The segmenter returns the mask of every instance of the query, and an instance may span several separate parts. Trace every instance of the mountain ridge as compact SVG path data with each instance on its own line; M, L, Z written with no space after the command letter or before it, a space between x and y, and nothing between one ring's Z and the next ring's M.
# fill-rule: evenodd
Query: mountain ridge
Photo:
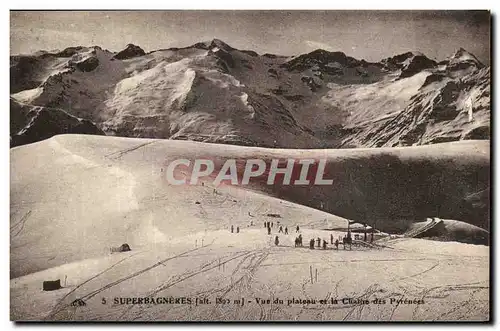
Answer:
M407 52L375 62L355 59L342 52L331 52L319 49L308 53L290 57L237 49L217 38L185 47L157 50L146 53L140 46L130 44L123 50L114 53L98 46L84 47L69 47L57 53L44 52L29 56L11 56L11 98L28 106L64 109L69 114L89 121L105 134L132 137L180 139L268 147L295 148L338 148L410 145L467 139L471 132L484 132L478 136L486 140L489 136L489 68L464 49L459 49L448 59L438 62L418 52ZM397 130L389 129L399 125L404 126Z

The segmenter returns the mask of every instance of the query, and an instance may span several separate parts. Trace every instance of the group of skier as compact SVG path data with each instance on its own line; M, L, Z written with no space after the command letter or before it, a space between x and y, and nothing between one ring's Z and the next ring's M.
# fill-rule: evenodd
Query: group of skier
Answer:
M231 225L231 233L234 233L234 227L235 226ZM239 233L240 229L238 225L236 228L236 233Z
M352 235L350 230L348 228L347 234L343 236L339 236L335 241L333 234L330 234L330 245L334 245L336 250L338 250L340 244L342 244L345 250L348 246L350 251L352 248L352 244L353 240ZM312 249L318 248L327 249L328 245L327 240L319 238L311 238L309 242L309 248ZM296 233L299 233L299 235L295 239L295 247L303 247L303 241L302 234L300 234L300 227L297 224L296 229ZM279 220L276 225L278 229L278 233L281 233L285 235L289 235L288 227L281 225ZM274 222L269 221L265 221L263 226L267 229L268 235L271 235L272 231L274 227ZM274 241L275 245L278 246L279 244L279 237L280 236L276 235ZM371 243L374 239L374 235L372 231L370 239ZM234 227L235 226L231 225L231 233L234 233ZM364 241L367 241L367 234L365 231ZM239 227L236 227L236 233L239 233ZM253 226L253 220L250 225Z
M330 234L330 244L335 246L335 249L338 250L341 243L346 251L348 246L351 251L352 247L353 240L352 235L349 230L346 235L338 237L334 240L333 234ZM327 240L319 238L311 238L309 242L309 248L312 249L318 248L327 249L328 245ZM299 236L295 238L295 247L303 247L303 241L302 234L299 234ZM370 242L373 242L374 236L372 231L370 239ZM278 245L279 241L278 235L275 239L275 244ZM297 225L297 232L299 232L299 228ZM365 242L367 239L365 233Z
M289 234L287 225L284 228L282 224L281 226L279 220L277 223L278 231L278 233L282 233L286 235L288 235ZM274 222L271 222L267 221L265 222L264 223L264 228L266 228L269 235L271 234L272 230L273 227L274 229ZM296 229L296 233L298 233L300 230L299 226L297 225Z
M319 237L317 238L311 238L309 242L309 248L311 249L315 249L315 247L320 248L327 249L328 244L326 240ZM348 244L350 249L351 249L352 241L351 233L349 232L348 231L347 235L342 238L342 243L344 246L345 250ZM330 234L330 244L336 246L334 247L338 250L339 245L341 240L337 239L334 240L333 234ZM295 240L295 247L299 247L303 246L302 241L302 235L300 234Z

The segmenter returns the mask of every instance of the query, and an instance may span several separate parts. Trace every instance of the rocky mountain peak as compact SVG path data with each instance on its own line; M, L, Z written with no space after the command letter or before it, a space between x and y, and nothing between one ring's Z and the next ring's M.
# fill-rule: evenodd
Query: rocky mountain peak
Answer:
M460 48L449 58L450 62L467 62L476 64L479 67L484 67L484 63L483 65L474 55L463 48Z
M120 59L120 60L133 58L134 57L141 56L145 55L145 51L140 47L133 44L127 44L126 48L123 50L117 53L114 57L116 59Z
M231 51L235 49L220 39L214 38L210 43L210 47L213 48L213 47L217 47L226 51Z

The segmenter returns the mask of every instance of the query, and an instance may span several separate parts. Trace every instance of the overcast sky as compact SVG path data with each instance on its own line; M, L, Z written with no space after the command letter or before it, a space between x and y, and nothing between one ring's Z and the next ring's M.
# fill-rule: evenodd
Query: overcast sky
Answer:
M356 58L374 61L408 51L419 51L434 59L442 60L462 47L474 54L485 64L489 64L490 44L490 29L489 12L442 11L438 12L428 11L387 12L375 11L187 11L129 11L55 12L40 11L36 12L11 12L11 54L30 53L40 50L61 50L67 47L81 45L86 46L97 45L113 51L119 51L129 43L137 44L147 51L164 48L188 46L197 42L219 38L235 48L286 55L303 54L319 48L331 51L341 51Z

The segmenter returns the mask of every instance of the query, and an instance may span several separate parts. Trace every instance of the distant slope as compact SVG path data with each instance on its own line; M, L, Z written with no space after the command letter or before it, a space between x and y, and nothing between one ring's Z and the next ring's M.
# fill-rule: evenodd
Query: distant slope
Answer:
M471 54L461 49L447 59L437 62L420 53L409 52L373 63L352 58L343 53L320 50L294 57L286 57L269 54L260 55L252 51L236 49L217 39L183 48L173 48L146 53L138 46L130 44L122 51L114 53L99 47L70 47L58 53L45 53L27 56L10 56L11 97L24 104L61 109L70 114L90 121L107 134L129 137L164 138L267 147L296 148L325 148L403 146L469 139L489 139L490 103L490 71Z

